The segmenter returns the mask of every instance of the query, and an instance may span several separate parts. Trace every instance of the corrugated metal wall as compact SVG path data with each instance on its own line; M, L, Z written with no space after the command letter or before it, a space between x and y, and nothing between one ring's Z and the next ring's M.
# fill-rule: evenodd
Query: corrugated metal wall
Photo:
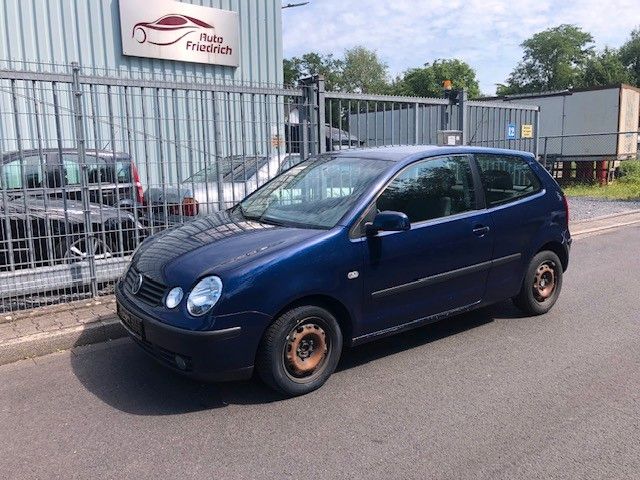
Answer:
M196 84L250 84L256 86L281 86L283 80L282 63L281 0L192 0L188 3L238 11L240 26L240 67L232 67L122 56L118 0L0 0L0 69L29 70L71 74L70 62L78 61L82 74L148 80L166 80ZM211 159L214 150L212 133L200 151L194 168L181 160L193 154L195 146L204 144L196 138L204 124L208 130L213 130L213 116L210 111L214 96L188 90L123 88L96 85L85 88L83 98L87 147L94 149L105 149L128 152L139 164L146 151L153 158L163 158L162 162L155 162L150 170L140 165L146 186L163 182L177 182ZM4 80L0 82L0 155L11 151L39 148L76 148L76 138L72 115L72 97L69 84L60 83L55 91L50 83L11 82ZM221 156L236 154L265 154L272 131L263 132L264 125L275 131L284 129L281 107L282 98L220 93L217 97L221 142L216 153ZM35 107L40 109L40 120L35 115Z
M116 74L138 78L170 79L181 80L199 78L278 84L283 82L282 61L281 0L188 0L184 2L239 12L241 53L239 68L122 56L121 50L118 0L1 0L0 5L0 68L54 71L67 73L65 65L77 60L82 66L84 74ZM51 64L62 65L55 68ZM150 6L154 0L148 0Z

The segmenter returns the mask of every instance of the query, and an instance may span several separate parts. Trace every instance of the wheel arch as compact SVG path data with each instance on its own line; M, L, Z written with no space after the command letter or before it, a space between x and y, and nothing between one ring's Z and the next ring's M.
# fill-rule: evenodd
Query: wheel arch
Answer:
M283 314L288 311L299 306L310 305L318 306L327 310L336 318L341 330L345 344L350 345L353 337L353 318L347 307L339 300L332 296L324 294L313 294L304 296L290 302L280 309L272 318L272 323Z
M554 241L550 241L541 246L536 252L535 255L543 251L551 251L557 255L561 262L563 272L567 271L568 265L568 253L566 249L560 242Z

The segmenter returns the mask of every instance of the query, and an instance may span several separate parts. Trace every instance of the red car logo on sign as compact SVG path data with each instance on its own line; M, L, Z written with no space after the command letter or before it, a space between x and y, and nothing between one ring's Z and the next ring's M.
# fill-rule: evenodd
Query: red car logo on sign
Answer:
M173 45L189 34L201 29L213 29L213 26L203 21L193 17L177 14L168 14L152 22L144 22L138 23L133 27L132 36L140 43L149 43L155 45L162 46Z

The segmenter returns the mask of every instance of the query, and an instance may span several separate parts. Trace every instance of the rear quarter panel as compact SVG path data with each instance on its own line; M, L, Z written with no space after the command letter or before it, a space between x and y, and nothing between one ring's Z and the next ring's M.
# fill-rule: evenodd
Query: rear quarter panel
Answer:
M489 275L487 287L487 303L497 302L516 295L519 291L528 265L533 257L546 243L553 242L564 244L569 236L561 189L545 170L532 158L526 159L541 181L543 190L537 193L514 202L489 209L494 225L495 240L493 258L499 258L518 253L522 254L519 260L493 268Z

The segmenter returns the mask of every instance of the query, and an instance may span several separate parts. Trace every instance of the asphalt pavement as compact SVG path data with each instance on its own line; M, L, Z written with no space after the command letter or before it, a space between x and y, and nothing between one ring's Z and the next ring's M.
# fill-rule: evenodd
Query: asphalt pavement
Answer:
M640 462L640 225L576 240L560 300L550 314L533 318L522 317L508 302L354 349L344 356L338 371L322 389L304 397L283 400L258 383L201 384L176 376L149 360L128 338L0 366L0 470L3 478L100 478L331 479L474 479L563 478L614 479L639 478Z

